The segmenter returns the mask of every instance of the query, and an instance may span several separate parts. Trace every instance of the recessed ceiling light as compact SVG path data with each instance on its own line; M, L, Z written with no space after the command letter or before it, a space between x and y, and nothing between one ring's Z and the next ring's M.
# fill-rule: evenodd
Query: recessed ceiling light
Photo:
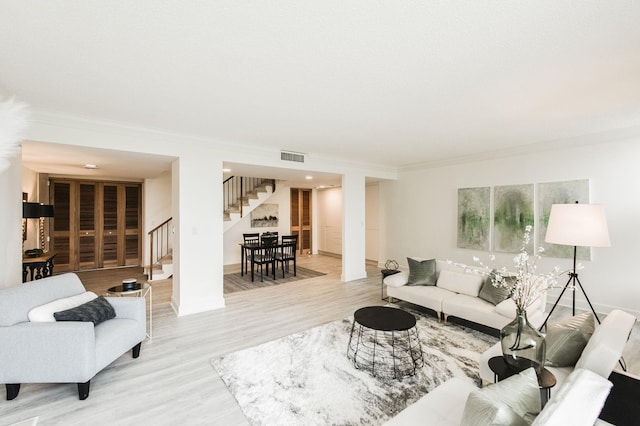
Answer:
M311 176L306 176L305 179L310 180L314 178Z
M84 168L89 169L96 169L99 167L95 164L84 164Z
M227 172L231 172L231 169L227 168L223 168L222 171L226 173Z

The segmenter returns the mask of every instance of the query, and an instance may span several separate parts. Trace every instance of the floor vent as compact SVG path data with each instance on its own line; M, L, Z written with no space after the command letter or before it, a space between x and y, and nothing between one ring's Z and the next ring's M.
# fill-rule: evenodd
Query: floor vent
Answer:
M281 160L286 161L300 162L303 163L305 158L305 155L301 153L292 152L286 151L281 151Z

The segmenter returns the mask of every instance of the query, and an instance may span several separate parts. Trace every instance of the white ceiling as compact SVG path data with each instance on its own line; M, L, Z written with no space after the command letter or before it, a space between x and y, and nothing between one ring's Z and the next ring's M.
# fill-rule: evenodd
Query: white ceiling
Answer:
M435 162L583 136L640 126L640 2L631 0L451 1L412 0L400 1L362 0L194 1L156 1L51 0L0 2L0 86L38 110L71 114L216 139L400 167L425 162Z

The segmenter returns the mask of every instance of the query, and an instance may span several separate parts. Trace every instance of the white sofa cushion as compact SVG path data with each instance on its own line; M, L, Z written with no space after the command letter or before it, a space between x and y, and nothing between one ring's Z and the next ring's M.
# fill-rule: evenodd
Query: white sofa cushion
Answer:
M547 426L586 425L592 425L597 419L611 388L612 383L597 374L585 369L575 369L559 389L553 392L551 398L542 411L533 422L532 426L542 425Z
M522 424L526 415L537 415L540 411L540 389L538 385L538 378L533 368L528 368L522 372L499 382L473 392L475 394L482 394L481 398L467 399L462 420L462 425L510 424L512 423L492 423L500 418L507 419L513 419L512 411L523 420L513 424ZM487 415L496 417L488 419ZM505 410L505 405L511 410ZM492 404L496 409L491 409Z
M446 270L441 270L436 285L441 288L457 293L465 294L471 296L477 297L483 282L483 276L470 273L462 273Z
M443 300L457 295L456 294L444 289L439 288L436 286L408 286L395 287L387 287L387 293L389 296L410 302L438 312L441 312Z
M465 404L461 426L488 426L486 425L498 426L502 425L507 426L528 426L528 423L505 403L499 400L495 400L480 392L472 392L469 396Z
M31 322L56 322L53 313L67 310L79 306L98 297L95 293L88 291L89 292L82 293L75 296L54 300L54 301L34 308L29 311L28 317Z

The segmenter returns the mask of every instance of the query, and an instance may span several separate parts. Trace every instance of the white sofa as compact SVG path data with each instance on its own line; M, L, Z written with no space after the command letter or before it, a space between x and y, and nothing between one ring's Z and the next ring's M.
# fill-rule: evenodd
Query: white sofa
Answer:
M388 296L428 308L435 311L439 319L446 321L448 317L456 317L487 326L499 330L514 319L516 315L516 307L512 300L508 299L496 305L477 297L486 278L484 275L467 271L460 267L445 261L436 260L436 285L407 285L409 277L409 271L404 271L388 276L384 280ZM545 319L546 293L527 309L527 315L530 322L535 326L541 325ZM418 260L425 260L417 258L412 258Z
M577 426L588 425L606 425L609 424L597 418L611 389L611 382L597 374L585 369L576 369L564 384L553 392L550 399L531 424L535 426L560 426L573 425ZM457 426L471 424L489 424L474 422L465 416L466 405L470 395L480 390L469 381L461 378L453 378L438 387L411 405L387 422L384 426L411 426L421 424L427 424L431 426ZM491 386L502 386L519 375L517 375ZM519 392L511 392L517 396ZM505 392L509 391L508 387Z
M557 386L564 382L575 368L586 368L607 379L620 359L636 320L634 316L620 310L612 310L596 328L582 352L575 366L567 367L545 367L556 376ZM501 356L502 350L499 342L482 354L480 360L480 376L483 381L490 383L494 381L494 375L488 364L489 359L495 356Z

